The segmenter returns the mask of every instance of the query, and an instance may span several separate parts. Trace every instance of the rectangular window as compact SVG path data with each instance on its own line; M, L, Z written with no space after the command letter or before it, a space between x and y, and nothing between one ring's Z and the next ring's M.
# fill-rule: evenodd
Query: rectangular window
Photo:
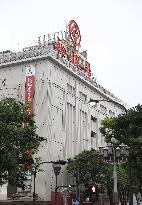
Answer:
M75 87L74 87L67 83L67 91L72 94L75 95Z
M85 93L79 92L79 97L81 100L86 102L87 100L87 95L83 94Z
M115 113L110 110L109 111L109 116L111 117L115 117Z
M107 108L105 106L101 105L100 106L100 110L103 114L107 114Z
M91 132L96 133L97 133L97 118L93 117L92 115L91 118Z
M96 145L97 133L97 118L93 116L91 116L91 148L92 148L96 149Z
M97 149L96 148L96 140L97 134L95 132L91 131L91 148Z
M91 132L91 138L95 138L96 137L96 133L92 131Z

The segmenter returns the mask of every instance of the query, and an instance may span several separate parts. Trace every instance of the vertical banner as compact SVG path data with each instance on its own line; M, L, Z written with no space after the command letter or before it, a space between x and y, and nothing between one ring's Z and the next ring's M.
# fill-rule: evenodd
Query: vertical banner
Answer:
M30 107L29 107L27 111L29 115L32 115L33 113L33 105L34 93L35 77L35 70L34 66L30 65L32 66L27 66L26 68L26 72L25 87L25 102L27 105L28 103Z

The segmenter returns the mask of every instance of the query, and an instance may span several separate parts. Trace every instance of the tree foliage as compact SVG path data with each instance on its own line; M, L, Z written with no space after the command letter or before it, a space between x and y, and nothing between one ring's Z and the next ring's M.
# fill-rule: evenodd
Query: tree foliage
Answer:
M69 158L68 161L68 165L67 169L69 173L73 176L77 176L77 172L79 171L79 184L83 184L85 188L82 192L85 197L90 197L90 192L89 185L92 181L93 182L98 186L97 191L97 196L101 193L107 193L110 198L110 203L112 203L113 193L113 185L114 187L113 180L113 168L114 170L113 164L106 163L100 154L97 150L92 149L90 150L85 150L80 153L72 158L73 159ZM127 173L126 164L121 164L117 165L118 182L118 186L120 190L121 191L126 189L128 179L127 178Z
M125 114L119 115L118 117L114 118L106 119L102 121L102 127L99 129L109 142L111 136L112 135L121 142L128 145L131 149L136 150L142 147L142 105L138 105L128 110L127 115Z
M135 186L139 187L141 192L142 181L142 177L141 173L142 167L142 121L142 105L138 105L128 110L127 114L122 114L117 117L112 118L108 118L102 121L102 125L100 129L101 133L105 136L106 140L106 142L110 142L111 137L115 137L119 142L120 144L123 143L130 147L129 152L130 152L132 168L132 178L133 186Z
M80 184L84 184L87 188L87 183L90 182L95 182L98 186L98 190L99 192L103 192L106 188L107 187L107 183L106 178L109 173L107 173L107 167L104 163L98 151L92 149L89 151L90 150L85 150L80 153L73 158L74 159L69 158L68 161L68 166L67 168L68 172L74 176L76 175L77 171L79 171L79 182Z
M27 110L28 106L12 98L6 98L0 101L0 186L8 181L9 183L20 187L24 187L24 183L27 178L28 172L29 170L32 171L32 167L39 159L34 160L33 156L38 150L39 145L44 139L36 134L36 128L35 123L32 117L28 115Z

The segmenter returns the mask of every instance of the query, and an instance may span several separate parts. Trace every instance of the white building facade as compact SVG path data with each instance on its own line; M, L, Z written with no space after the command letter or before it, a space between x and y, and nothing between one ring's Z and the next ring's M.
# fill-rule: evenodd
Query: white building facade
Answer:
M24 49L20 52L14 53L9 51L0 53L0 99L7 97L15 98L20 101L25 102L25 89L26 69L30 67L30 68L34 69L34 93L32 105L37 127L37 133L41 136L45 137L46 141L40 147L38 155L42 158L42 161L49 161L66 160L70 157L72 157L84 150L90 150L92 147L96 149L100 146L105 145L104 138L99 131L101 120L107 117L116 116L124 111L122 108L115 104L107 102L100 102L96 108L92 108L88 105L89 99L103 100L101 99L112 100L124 105L122 101L116 97L93 80L92 76L88 77L86 76L83 69L77 69L67 58L60 55L55 48L55 41L50 38L49 37L47 42L44 35L44 41L41 42L41 38L37 45ZM40 167L45 171L37 174L36 181L36 191L42 200L50 200L51 191L55 191L55 175L51 164L45 164ZM62 166L61 172L58 178L58 185L67 185L70 183L70 179L66 171L65 166ZM79 58L83 61L87 60L85 55L78 52Z

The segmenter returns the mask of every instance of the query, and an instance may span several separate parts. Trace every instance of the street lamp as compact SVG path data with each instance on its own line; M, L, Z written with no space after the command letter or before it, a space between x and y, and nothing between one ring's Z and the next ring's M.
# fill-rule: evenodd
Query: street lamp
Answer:
M132 183L131 174L132 170L130 169L132 169L131 164L131 154L129 154L128 161L128 191L129 201L129 205L133 205L133 198L132 187ZM90 99L91 100L87 103L92 107L96 107L97 103L102 102L100 101L108 102L118 105L120 107L125 111L126 117L128 116L128 112L127 108L123 105L113 100L105 99L100 100L96 100Z
M103 158L105 163L109 163L113 164L113 177L114 181L113 194L113 199L115 204L118 204L119 202L118 192L117 185L117 177L116 164L123 161L126 161L127 158L129 153L128 150L129 149L126 145L122 144L119 147L118 144L118 140L113 137L111 139L111 143L110 143L105 147L99 147L100 153Z
M96 107L97 103L101 102L101 101L114 103L115 104L122 108L125 112L127 116L127 110L125 106L115 101L111 100L107 100L103 99L101 100L97 100L89 99L91 100L87 103L92 107Z
M53 163L53 167L56 178L55 192L55 205L57 205L57 193L58 187L57 182L57 178L60 173L61 167L61 165L64 165L68 162L61 160L58 161Z
M52 161L46 162L42 162L36 165L34 169L34 180L33 187L34 185L33 196L33 205L35 205L36 198L35 189L35 182L37 170L40 166L40 165L45 164L49 164L49 163L53 164L54 172L55 173L56 172L55 176L57 174L58 175L59 172L60 174L61 166L61 165L65 165L67 162L63 160L58 160L60 161ZM56 182L55 195L57 198L57 192L56 194L57 190L57 177L56 178ZM58 166L58 170L57 168Z

